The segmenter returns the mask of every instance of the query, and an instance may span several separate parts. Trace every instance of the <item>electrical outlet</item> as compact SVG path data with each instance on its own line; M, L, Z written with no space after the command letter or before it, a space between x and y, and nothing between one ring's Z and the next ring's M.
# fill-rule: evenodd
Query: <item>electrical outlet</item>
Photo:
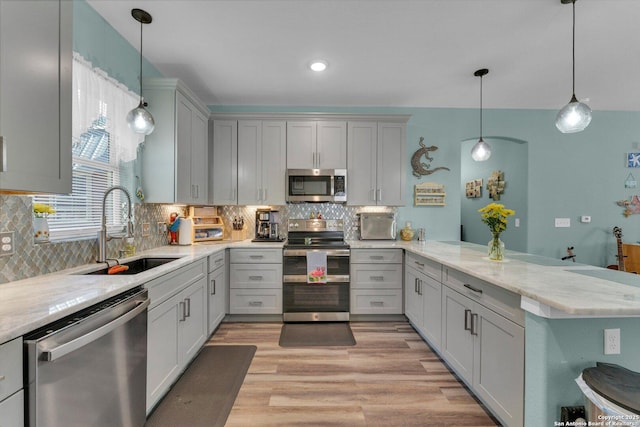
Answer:
M150 234L150 223L142 223L142 237L148 237Z
M15 240L14 231L8 232L0 232L0 256L9 256L14 254L15 250Z
M620 354L620 329L619 328L615 329L604 329L604 354L607 355Z
M520 227L520 218L515 218L514 222L514 226L516 227Z
M162 234L166 234L168 230L167 227L166 223L162 222L157 222L157 234L162 235Z

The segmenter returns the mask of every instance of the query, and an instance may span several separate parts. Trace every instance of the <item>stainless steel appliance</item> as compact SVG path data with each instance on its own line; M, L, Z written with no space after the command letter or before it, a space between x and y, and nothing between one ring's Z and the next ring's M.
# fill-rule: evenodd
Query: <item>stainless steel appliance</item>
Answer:
M360 239L365 240L371 239L374 240L396 240L396 221L394 213L360 213Z
M26 336L24 341L26 360L25 376L27 425L31 427L87 426L98 427L125 426L144 426L146 417L147 309L149 304L148 291L139 287L46 326Z
M256 211L255 230L255 238L251 241L255 242L276 241L282 241L279 234L280 215L279 211L267 209L259 209Z
M328 202L343 203L347 201L347 177L346 169L288 169L286 176L286 202Z
M288 240L284 247L283 258L283 321L288 322L327 321L348 321L350 306L350 247L344 240L344 225L342 220L317 220L293 219L288 221ZM307 255L311 252L326 252L326 284L307 283Z

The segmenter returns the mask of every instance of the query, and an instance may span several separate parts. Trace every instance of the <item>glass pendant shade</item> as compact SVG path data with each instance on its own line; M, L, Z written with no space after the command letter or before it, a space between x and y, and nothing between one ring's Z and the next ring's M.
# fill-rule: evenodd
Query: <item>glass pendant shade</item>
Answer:
M592 117L592 111L589 106L578 101L574 94L570 102L558 112L556 119L556 127L563 133L575 133L583 130L590 124Z
M155 123L152 115L145 109L142 100L138 106L129 112L126 119L129 126L134 132L143 134L148 135L152 133L155 127Z
M143 25L152 23L152 16L147 12L141 9L132 9L131 14L134 19L140 23L140 72L139 76L140 90L140 101L139 105L127 114L126 120L130 129L137 133L148 135L152 133L155 127L155 122L153 116L145 108L145 104L143 100L142 89L142 83L143 59L142 48L143 44L142 37Z
M485 161L489 159L491 155L491 149L489 145L481 137L476 144L472 147L471 154L473 161Z

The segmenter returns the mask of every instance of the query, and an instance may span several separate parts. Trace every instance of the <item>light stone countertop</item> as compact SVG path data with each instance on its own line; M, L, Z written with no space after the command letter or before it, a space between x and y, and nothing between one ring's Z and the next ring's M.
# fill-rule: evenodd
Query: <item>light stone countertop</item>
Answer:
M507 250L504 261L492 261L487 258L486 246L463 242L443 242L426 240L422 242L386 241L350 241L351 249L374 248L403 249L424 257L521 295L521 308L540 316L551 318L608 317L640 316L640 275L628 273L582 264Z
M179 259L135 275L82 275L84 273L104 268L105 264L89 264L27 279L0 284L0 344L39 328L59 319L150 281L173 270L228 248L282 248L283 242L265 242L253 243L249 240L237 241L204 242L189 246L163 246L142 252L133 257L121 259L122 263L145 257L179 257Z
M640 276L606 269L511 251L507 251L505 261L497 262L488 260L485 246L461 242L444 242L432 241L418 242L388 241L349 241L352 249L402 249L419 255L521 295L523 309L544 317L609 317L640 316ZM136 275L118 276L82 275L87 272L103 268L104 264L91 264L29 279L0 284L0 343L13 339L54 321L154 279L168 272L228 248L282 248L283 242L256 242L246 241L203 242L190 246L164 246L142 252L133 257L121 260L125 262L142 257L181 257L175 261Z

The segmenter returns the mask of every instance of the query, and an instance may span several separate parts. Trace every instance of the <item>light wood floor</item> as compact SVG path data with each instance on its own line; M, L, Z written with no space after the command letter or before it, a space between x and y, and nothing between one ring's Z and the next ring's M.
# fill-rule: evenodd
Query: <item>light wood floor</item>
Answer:
M355 347L322 347L288 348L278 347L281 323L223 323L210 339L209 344L249 344L258 346L256 353L225 426L381 426L494 426L499 425L406 322L352 322L351 327L357 342Z

